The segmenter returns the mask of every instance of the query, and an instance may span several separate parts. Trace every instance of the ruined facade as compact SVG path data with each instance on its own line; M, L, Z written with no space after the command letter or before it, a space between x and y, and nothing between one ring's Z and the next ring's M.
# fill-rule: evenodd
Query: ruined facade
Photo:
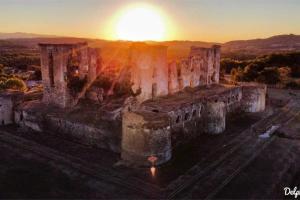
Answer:
M101 66L99 61L100 59L98 50L89 48L87 43L78 43L76 44L40 44L41 56L41 68L44 88L43 101L47 104L54 104L64 108L65 107L71 107L77 104L78 100L84 92L87 85L94 80L99 72Z
M235 112L238 108L248 112L260 112L265 109L266 85L254 84L226 85L219 84L220 62L220 46L213 46L212 48L192 47L187 58L167 63L167 47L149 45L142 43L133 44L129 51L128 62L124 68L128 70L132 93L125 98L109 96L99 101L98 90L104 92L103 88L91 85L98 76L104 75L101 71L101 59L99 50L89 48L85 42L76 44L40 44L42 76L44 87L42 102L37 101L20 104L13 117L13 107L9 98L0 98L0 103L6 106L0 108L0 119L6 123L10 119L15 122L38 131L48 130L71 135L78 138L82 142L108 149L121 154L121 158L127 162L139 165L150 165L149 157L156 157L155 164L161 164L171 160L173 150L181 144L187 142L201 134L221 134L226 128L226 118L228 113ZM86 89L90 89L93 93L86 95ZM84 105L80 98L85 100L89 103ZM71 111L65 107L75 107Z
M175 93L187 87L192 87L192 88L204 85L219 84L220 60L220 47L215 45L211 48L191 47L189 58L167 64L167 47L163 46L157 46L147 45L143 43L133 44L131 48L130 57L130 65L132 68L131 74L133 86L133 91L136 93L140 92L141 94L137 97L142 101L143 101L157 97Z
M167 55L167 47L163 46L152 46L141 43L142 44L136 44L131 47L130 52L131 77L133 93L139 93L138 98L141 102L148 99L154 98L158 96L163 96L168 94L168 78Z
M149 89L149 96L143 98L144 102L137 106L136 105L124 110L122 123L122 146L121 157L126 161L141 165L150 165L148 158L153 156L157 158L157 165L166 162L171 158L172 152L178 145L198 136L203 133L212 134L221 134L226 128L226 117L228 113L233 112L239 109L249 112L262 112L265 108L266 86L258 84L243 84L235 86L231 86L219 85L220 61L220 46L213 46L212 48L192 47L188 58L175 62L168 63L168 73L163 76L168 82L168 97L163 97L154 99Z
M220 61L220 47L216 45L211 48L191 47L190 55L188 59L180 60L178 69L180 76L179 75L180 83L180 89L187 87L195 87L203 85L217 84L219 83Z

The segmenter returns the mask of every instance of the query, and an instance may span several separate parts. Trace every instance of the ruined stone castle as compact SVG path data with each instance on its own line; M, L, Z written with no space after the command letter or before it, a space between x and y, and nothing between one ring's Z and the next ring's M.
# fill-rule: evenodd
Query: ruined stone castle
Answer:
M220 134L225 130L227 113L233 113L239 110L247 112L262 112L265 108L266 86L258 84L245 84L227 85L219 84L220 64L220 46L214 46L210 48L191 47L189 56L185 59L174 61L167 61L167 47L150 45L142 43L134 43L128 51L127 66L119 66L129 75L130 85L132 93L120 97L104 95L104 90L95 84L96 79L103 76L103 67L100 50L91 48L85 43L76 44L40 44L41 56L41 68L44 88L42 99L26 100L26 93L22 102L16 103L9 94L1 95L1 104L6 106L0 106L0 119L6 120L2 124L13 123L39 131L51 131L60 134L68 134L83 142L120 153L121 159L127 162L139 165L160 164L167 162L172 158L172 152L177 146L187 142L201 134ZM117 82L123 84L121 79L115 81L112 86Z

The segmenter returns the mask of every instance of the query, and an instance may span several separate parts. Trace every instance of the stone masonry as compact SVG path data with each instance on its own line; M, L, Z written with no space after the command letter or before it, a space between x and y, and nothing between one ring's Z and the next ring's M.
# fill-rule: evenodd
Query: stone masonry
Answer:
M216 45L211 48L191 47L190 56L186 59L180 60L178 63L174 61L167 65L167 47L161 46L154 46L141 43L136 43L131 47L130 58L130 64L132 68L131 74L133 86L132 88L135 93L140 92L138 97L141 102L150 99L157 97L175 93L187 87L195 87L203 85L217 84L219 83L220 61L220 47Z
M61 133L71 132L83 142L96 143L101 147L120 153L123 160L136 165L155 165L164 163L172 159L172 151L181 144L187 142L201 134L221 134L226 128L226 120L227 114L240 109L246 112L260 112L265 109L266 91L266 86L254 83L242 83L238 85L225 85L219 84L220 63L220 46L214 46L210 48L192 47L187 58L167 63L167 47L156 45L148 45L144 43L134 43L128 52L129 58L125 66L118 67L128 69L130 75L132 95L120 97L108 98L101 105L93 103L88 100L79 102L79 98L84 98L87 89L101 73L101 58L99 49L93 49L88 47L87 43L76 43L74 44L40 44L41 56L41 66L44 89L42 102L38 101L21 104L15 114L15 121L38 131L49 130L57 130ZM14 105L9 96L0 96L0 119L3 124L11 123L14 118ZM75 107L75 109L63 109Z
M80 92L84 90L84 87L96 77L100 67L99 62L99 55L97 50L89 49L87 43L78 43L76 44L40 44L41 56L41 67L44 89L43 101L47 104L54 104L64 108L65 107L71 107L77 104Z

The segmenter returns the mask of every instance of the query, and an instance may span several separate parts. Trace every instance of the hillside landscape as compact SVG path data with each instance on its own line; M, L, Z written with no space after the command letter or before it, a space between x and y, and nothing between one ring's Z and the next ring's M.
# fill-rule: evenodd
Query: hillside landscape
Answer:
M300 36L291 34L289 35L279 35L264 39L242 40L231 41L222 44L198 41L165 41L161 42L147 41L145 43L168 46L168 60L179 60L188 56L191 46L196 46L209 47L215 44L222 46L222 55L221 68L223 73L232 74L231 78L235 81L257 81L272 84L284 82L284 85L289 84L296 88L300 87L300 83L288 77L299 78L300 74ZM96 47L101 49L101 53L103 65L116 67L124 65L128 58L128 50L132 43L131 41L114 41L98 39L66 37L60 37L45 35L22 33L0 33L0 64L4 70L9 74L20 73L23 80L27 80L33 77L40 79L40 66L38 43L70 43L87 41L91 47Z

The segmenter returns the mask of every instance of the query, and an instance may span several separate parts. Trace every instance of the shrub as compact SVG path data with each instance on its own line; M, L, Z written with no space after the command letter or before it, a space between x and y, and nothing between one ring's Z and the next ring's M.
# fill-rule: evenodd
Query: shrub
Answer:
M86 77L83 79L78 78L80 77L72 77L72 78L68 80L67 86L70 90L72 95L73 96L75 97L78 93L82 91L84 87L87 82L87 78Z
M258 77L259 73L263 68L262 66L256 63L252 63L248 65L247 65L244 70L243 75L244 82L245 81L253 81Z
M27 87L24 81L21 79L14 77L10 78L9 77L6 81L3 77L2 80L2 89L10 89L22 91L26 91L27 89Z
M234 67L231 71L231 80L235 82L244 81L243 78L243 71L240 67L236 69Z
M276 84L280 82L280 74L277 68L265 68L261 73L260 71L258 78L257 76L257 81L260 82L268 84Z

